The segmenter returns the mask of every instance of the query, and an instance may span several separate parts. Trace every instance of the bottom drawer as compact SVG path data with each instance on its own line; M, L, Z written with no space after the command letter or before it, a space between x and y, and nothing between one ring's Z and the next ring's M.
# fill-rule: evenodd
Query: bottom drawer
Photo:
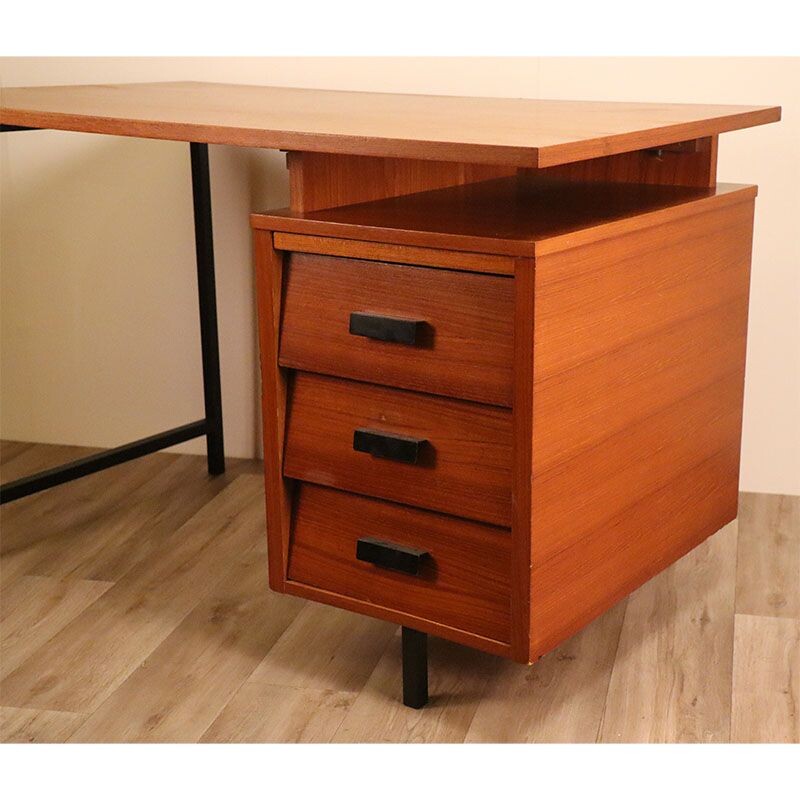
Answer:
M498 641L510 641L510 535L508 530L309 484L299 484L289 555L288 579ZM417 570L417 574L409 574L403 570Z

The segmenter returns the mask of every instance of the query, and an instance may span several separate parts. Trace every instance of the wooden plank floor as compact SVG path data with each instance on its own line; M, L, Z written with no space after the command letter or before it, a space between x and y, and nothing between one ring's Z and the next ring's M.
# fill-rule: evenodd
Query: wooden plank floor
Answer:
M531 668L439 640L430 641L431 703L421 712L400 704L400 646L397 626L268 591L261 463L230 460L227 475L210 480L201 457L157 454L2 507L0 514L0 740L47 742L798 742L800 731L800 498L743 493L738 519ZM3 481L83 455L87 449L8 442L0 444Z

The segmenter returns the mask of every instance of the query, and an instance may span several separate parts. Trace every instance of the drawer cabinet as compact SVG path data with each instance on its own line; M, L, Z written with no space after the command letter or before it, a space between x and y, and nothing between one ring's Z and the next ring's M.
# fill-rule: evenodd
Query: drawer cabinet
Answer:
M529 664L734 518L736 509L754 188L576 185L521 176L342 208L330 213L254 215L261 338L270 583L274 589L372 615ZM387 208L400 220L425 219L416 247L403 227L403 247L393 244ZM274 247L275 231L288 231L303 251ZM467 222L487 235L463 239Z

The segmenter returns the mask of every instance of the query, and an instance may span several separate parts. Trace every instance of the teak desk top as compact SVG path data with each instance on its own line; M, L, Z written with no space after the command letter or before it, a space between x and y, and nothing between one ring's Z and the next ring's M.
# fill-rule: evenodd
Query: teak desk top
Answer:
M4 88L0 93L0 122L9 125L176 140L305 151L529 167L547 167L699 138L780 120L780 107L599 102L371 93L194 82L155 83L19 88Z

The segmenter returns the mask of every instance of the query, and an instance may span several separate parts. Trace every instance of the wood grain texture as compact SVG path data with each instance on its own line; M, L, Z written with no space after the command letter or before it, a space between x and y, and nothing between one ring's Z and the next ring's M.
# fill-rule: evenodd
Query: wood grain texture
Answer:
M513 438L511 471L512 481L512 572L511 589L512 611L512 651L516 660L525 663L529 662L531 614L530 574L532 553L532 523L533 411L535 304L535 262L531 259L518 259L515 265L514 294L515 301L514 318L514 395L512 412Z
M702 453L716 453L738 437L741 424L741 373L734 372L666 408L635 422L541 474L536 481L536 532L531 545L533 565L541 565L563 550L578 543L589 530L607 523L631 504L640 501L692 467Z
M112 586L110 582L92 581L63 581L41 576L24 575L4 588L0 600L0 625L4 631L0 645L0 679L9 674Z
M500 525L511 525L511 474L512 420L508 410L305 373L294 374L286 436L284 473L290 477ZM408 464L354 450L353 439L356 429L366 429L424 440L417 463Z
M734 373L743 376L747 314L747 296L743 295L736 301L632 343L573 369L536 383L534 389L534 474L538 476L648 417Z
M779 107L592 102L368 93L192 82L17 88L4 88L0 97L0 119L7 124L166 139L294 150L541 167L672 143L780 120Z
M680 219L667 226L645 227L629 234L536 259L536 378L538 382L599 357L672 326L676 326L714 308L736 300L745 303L748 294L754 203L744 202Z
M247 680L248 685L266 684L288 688L351 693L361 690L384 652L396 630L390 623L361 616L356 616L338 609L307 602L302 610Z
M3 466L3 481L10 481L25 477L69 461L73 458L99 452L94 449L52 445L42 448L33 448L21 454ZM0 550L5 556L26 547L49 536L49 529L43 525L32 526L26 529L24 525L10 527L3 535ZM28 512L32 505L36 507L29 496L2 507L3 522L7 524L31 516ZM93 476L87 476L90 486L80 486L77 482L70 485L70 496L91 506L92 490L97 491L97 482L92 480ZM129 491L150 472L135 467L131 470L127 469L120 469L120 482L126 484ZM56 511L57 507L52 499L45 493L42 498L49 503L48 507ZM58 527L61 522L56 515L53 525Z
M358 693L338 691L330 689L310 689L246 682L202 737L202 743L328 743L340 727Z
M471 743L591 743L597 740L606 705L607 693L626 606L624 600L531 666L500 661L482 692L465 740Z
M741 743L800 743L800 636L800 620L786 617L765 617L736 613L733 676L733 704L731 728L731 741Z
M68 712L2 706L0 710L0 743L29 743L52 744L65 742L84 719L85 715Z
M380 616L385 607L425 620L436 622L499 641L509 642L510 610L509 570L510 538L506 530L310 485L303 484L299 494L294 520L288 577L293 581L349 596L373 606L372 613ZM364 535L395 544L424 550L430 555L416 577L356 560L356 541Z
M716 185L718 136L712 136L659 149L638 150L547 168L543 171L547 176L561 177L580 182L619 182L645 184L659 184L706 187Z
M11 442L5 450L9 454L2 463L2 482L8 482L20 479L37 472L57 466L78 457L88 456L98 452L98 448L86 448L63 445L48 445L23 447L19 442ZM20 507L24 507L29 498L22 498L11 505L6 505L2 512L7 519L12 517L11 512Z
M173 530L163 543L163 550L144 560L35 652L0 683L0 692L6 705L62 711L93 710L105 701L165 638L196 604L196 597L191 589L198 584L206 586L218 577L221 554L236 552L251 539L252 530L263 531L262 481L256 476L242 476L181 527Z
M580 264L587 261L597 269L614 256L606 244L596 245L603 253L597 262L591 252L575 252L576 276L566 270L562 256L537 259L534 439L534 470L540 473L613 434L732 373L743 372L748 302L751 208L741 217L737 207L697 217L706 232L685 240L680 226L635 235L629 248L622 242L620 257L638 262L645 277L633 280L604 297L600 313L592 295L584 289ZM676 286L668 302L662 302L678 262L696 266L686 266L690 292ZM553 321L558 314L570 317L571 337L554 331ZM720 259L715 257L719 230L729 235ZM575 306L570 286L583 301ZM730 216L738 223L729 231Z
M302 214L285 209L250 215L253 228L288 233L466 252L527 257L549 254L615 237L646 227L670 223L709 210L754 199L756 187L721 183L712 188L616 183L576 183L561 179L547 179L533 172L510 177Z
M66 568L94 579L118 581L143 561L156 557L173 531L184 524L242 475L262 475L263 469L256 471L252 462L236 459L226 459L226 472L219 476L208 476L206 457L197 456L168 463L162 462L158 470L152 470L157 479L147 482L131 499L133 507L126 513L105 514L100 517L109 523L110 530L100 533L92 528L71 539L70 546L49 546L50 554L36 564L34 570L45 569L47 574L58 573ZM193 489L181 503L164 504L163 496L178 496L188 485ZM101 547L92 548L88 540L92 535L103 542Z
M114 484L109 487L100 473L66 484L57 492L49 491L33 495L5 505L0 513L4 549L0 581L8 587L19 576L27 574L56 578L104 580L103 576L91 574L93 556L111 542L118 543L130 529L126 526L116 527L119 517L142 521L137 511L125 502L135 497L144 505L147 493L144 487L151 482L158 468L169 472L175 462L174 456L167 454L154 454L113 468ZM35 445L7 463L16 478L90 455L97 449L52 445ZM183 463L180 468L187 473L187 464Z
M439 621L431 620L389 606L378 607L369 601L355 598L351 595L328 590L295 581L287 580L284 591L293 595L318 603L334 606L360 615L377 616L386 622L409 627L477 650L507 658L512 658L511 647L509 643L477 634L447 625Z
M328 742L339 728L348 710L365 685L395 632L394 626L371 618L358 616L331 607L308 603L202 737L207 742Z
M0 466L4 470L9 462L32 447L30 443L19 441L3 440L0 444Z
M532 654L539 653L614 602L736 516L753 204L745 202L589 246L536 259L533 434ZM561 497L581 497L574 509L565 510Z
M513 286L509 278L303 254L290 256L287 272L280 350L280 365L499 405L510 405L512 388ZM351 312L366 312L424 321L422 340L418 346L379 341L348 333Z
M287 164L289 172L290 206L295 212L305 212L365 202L516 174L516 167L464 164L451 161L426 161L415 159L386 158L294 151L287 154Z
M379 242L363 241L277 232L273 235L274 247L279 250L396 263L501 275L514 275L514 260L510 257L479 253L470 253L426 248L384 244Z
M380 237L380 221L394 214L396 228L435 231L454 237L483 228L488 235L529 237L539 248L533 262L515 262L514 360L516 393L511 402L514 427L512 517L481 519L511 525L516 571L512 580L513 657L531 661L599 613L735 517L754 190L750 187L699 188L628 185L572 185L519 176L314 214L314 225L322 218L360 225L364 241ZM354 465L352 479L338 487L469 516L469 512L430 503L425 489L404 482L402 496L383 493L381 480ZM702 506L684 532L667 522L668 533L652 528L653 546L639 530L655 509L676 508L682 500ZM324 484L338 471L309 451L302 472L287 473ZM581 548L612 567L598 580L600 565L570 571L566 558L584 564ZM304 418L319 417L320 400L305 403ZM331 269L317 284L336 284ZM321 442L328 427L321 423L314 437ZM311 308L312 291L306 291L305 308ZM356 377L389 383L373 374ZM321 232L307 224L308 235Z
M736 517L739 447L737 443L701 462L649 496L634 504L532 571L531 652L532 659L546 652L721 528Z
M99 553L117 552L119 544L152 529L154 536L164 535L165 526L180 525L209 499L207 469L200 466L201 458L179 462L173 454L158 453L115 467L112 473L114 480L109 486L100 472L64 485L64 490L55 496L49 491L22 499L4 507L2 513L3 523L19 533L4 538L9 546L4 555L3 582L9 582L15 575L30 574L65 580L114 580L101 568ZM164 509L162 496L153 489L153 478L160 470L166 479L166 489L172 488L181 477L185 480L190 476L199 481L197 506L189 499L185 507ZM82 448L71 448L71 458L81 457L86 451ZM42 452L55 456L58 451L42 446ZM219 489L229 478L225 477L213 490ZM128 563L121 566L124 571L132 566ZM59 456L55 463L65 463ZM101 515L100 508L108 509Z
M631 595L628 599L623 627L615 660L599 740L607 742L728 742L730 734L735 577L737 545L736 524L731 523Z
M745 493L741 495L739 513L739 558L737 568L736 613L766 617L770 616L800 619L800 497Z
M207 596L70 738L70 742L195 742L199 739L301 610L302 604L293 598L267 591L266 543L262 541L259 546L228 560L220 569L220 578Z
M253 238L261 380L262 384L261 396L264 452L264 472L268 537L269 586L279 592L286 577L293 485L283 477L283 461L287 392L287 375L279 366L278 359L281 330L282 300L284 280L283 254L274 250L271 234L256 230Z
M113 484L104 493L102 480L93 481L81 491L91 492L86 500L65 492L63 505L54 508L52 521L45 523L43 532L47 537L47 543L34 552L32 548L24 548L31 556L28 572L68 580L81 579L116 581L144 560L157 554L165 539L242 473L234 460L218 480L209 478L205 458L176 459L173 454L158 453L145 459L133 469L115 468ZM164 496L178 491L185 484L193 485L195 490L181 505L163 504ZM101 514L98 510L115 497L116 502L107 513Z

